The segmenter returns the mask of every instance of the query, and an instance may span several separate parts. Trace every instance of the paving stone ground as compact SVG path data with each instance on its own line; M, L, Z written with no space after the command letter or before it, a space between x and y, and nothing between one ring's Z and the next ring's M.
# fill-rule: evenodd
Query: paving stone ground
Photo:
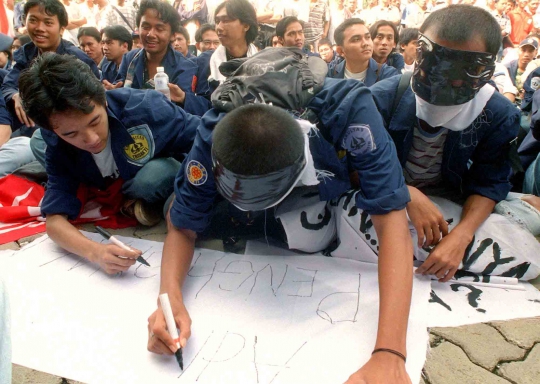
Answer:
M511 320L449 328L434 328L430 330L430 348L424 368L421 384L540 384L540 318L535 318ZM83 384L76 381L48 374L13 364L13 384ZM163 222L152 228L136 227L111 232L115 234L155 241L164 241L166 226ZM18 249L42 234L0 246L0 250ZM200 247L223 250L220 241L207 240L196 244ZM530 282L540 291L540 278ZM94 231L92 224L80 228L89 231Z

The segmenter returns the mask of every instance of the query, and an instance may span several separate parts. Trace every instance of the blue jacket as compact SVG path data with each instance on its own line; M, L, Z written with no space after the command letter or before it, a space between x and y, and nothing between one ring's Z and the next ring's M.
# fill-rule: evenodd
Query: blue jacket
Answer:
M371 57L369 64L367 72L366 77L363 82L367 86L371 86L379 81L399 74L396 69L385 64L381 64L380 69L378 63ZM329 72L327 76L333 78L345 79L345 70L346 60L345 60L338 64Z
M394 144L385 129L381 117L377 112L369 91L362 83L355 80L344 80L326 79L324 87L309 104L309 108L316 114L320 122L316 131L309 138L310 149L314 162L315 169L328 171L331 175L320 178L318 188L321 201L330 200L339 196L351 188L349 176L350 169L358 171L362 193L357 194L356 202L359 208L371 214L383 214L404 208L410 198L396 155ZM214 209L214 200L218 194L212 171L211 149L213 129L225 114L212 109L203 118L198 130L192 150L184 161L175 181L175 199L170 214L171 220L175 227L203 232L210 223ZM198 168L198 179L194 182L190 181L187 174L193 167ZM359 147L354 145L356 140L365 141L366 145Z
M11 116L9 112L6 107L5 101L2 96L2 98L0 98L0 124L3 125L11 125L12 121L11 120ZM4 69L0 69L0 83L4 79L8 72Z
M152 90L145 91L128 88L121 88L106 92L109 131L113 155L121 178L125 181L132 179L143 166L153 158L177 156L190 151L200 118L186 113L160 93ZM54 132L42 129L42 135L47 145L46 156L46 168L48 176L47 188L42 204L42 214L65 214L70 219L77 218L82 205L75 195L81 183L102 189L106 188L106 181L102 176L92 156L89 152L74 147L58 137ZM138 160L129 156L128 146L134 143L133 135L142 135L146 138L148 154Z
M524 111L530 111L532 106L533 95L540 86L540 67L531 72L525 81L523 82L524 96L520 107Z
M186 58L179 52L174 51L171 47L169 47L162 63L165 72L169 77L169 82L177 85L186 93L183 108L187 112L201 117L210 107L210 101L203 96L199 96L193 92L198 92L197 86L194 90L194 78L197 74L198 69L195 63ZM143 89L143 83L145 67L144 52L142 52L136 59L135 56L140 50L136 49L125 54L119 69L116 81L125 81L130 63L135 60L135 69L133 81L131 87L137 89Z
M404 60L403 56L397 52L392 52L388 57L386 62L385 64L389 66L393 67L397 69L400 74L404 68L405 63Z
M14 94L18 93L18 82L20 74L22 71L30 67L31 63L38 55L39 51L32 41L26 44L15 52L14 55L15 66L10 70L3 83L1 89L7 105L9 104ZM100 77L98 69L94 61L87 56L84 52L69 42L62 39L61 42L56 51L57 54L68 54L76 57L87 64L98 79Z
M514 86L516 86L516 79L518 67L518 60L514 60L510 62L505 64L509 72L510 78Z
M210 85L208 81L210 74L210 67L209 62L214 50L208 50L203 52L198 56L193 56L188 59L194 62L197 66L197 85L196 89L197 95L206 97L208 100L215 88Z
M118 73L118 67L115 62L107 60L104 56L101 67L101 74L100 81L106 80L111 83L114 83Z
M510 142L514 140L519 128L520 116L519 112L512 103L498 92L494 92L483 111L473 123L466 129L458 132L449 130L443 151L442 170L443 183L459 191L465 196L477 194L487 197L497 202L505 199L511 187L509 180L511 165L509 157ZM411 148L414 128L417 123L415 95L409 85L393 113L392 108L398 85L401 76L397 76L378 83L370 88L376 104L388 130L395 143L400 163L404 166ZM473 165L468 166L471 160Z

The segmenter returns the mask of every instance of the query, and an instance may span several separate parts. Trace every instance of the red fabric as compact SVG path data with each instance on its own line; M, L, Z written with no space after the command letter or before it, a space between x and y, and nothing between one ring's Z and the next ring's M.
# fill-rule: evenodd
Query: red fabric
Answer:
M45 222L41 215L40 203L44 195L44 189L41 185L13 175L9 175L0 179L0 244L11 242L46 230ZM80 186L77 195L83 206L79 217L71 223L77 224L98 221L100 226L116 229L135 226L138 222L119 213L123 200L121 189L123 181L118 179L104 191L100 191L95 188Z
M9 25L8 20L3 1L1 1L0 4L0 32L7 35L9 31Z

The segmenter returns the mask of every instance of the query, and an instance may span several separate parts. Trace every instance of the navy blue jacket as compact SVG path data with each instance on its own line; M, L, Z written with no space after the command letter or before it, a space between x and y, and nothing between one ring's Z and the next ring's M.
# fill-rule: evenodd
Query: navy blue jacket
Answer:
M404 68L405 64L404 59L402 55L396 52L392 52L388 57L386 62L385 64L389 66L393 67L397 69L400 74Z
M524 96L520 107L524 111L530 111L532 104L533 96L536 91L540 86L540 67L531 72L523 84Z
M372 57L369 62L368 71L367 69L366 77L363 82L367 86L371 86L379 81L399 74L399 72L394 68L385 64L381 64L380 69L378 64ZM327 76L333 78L345 79L345 71L346 59L333 68L328 74Z
M446 185L459 191L465 196L473 194L478 194L491 199L497 202L505 199L511 187L509 180L511 165L508 155L511 141L515 139L519 128L520 116L519 112L512 103L498 92L494 92L483 111L473 123L466 129L458 132L449 130L445 143L441 170L443 181ZM399 81L402 76L397 76L378 83L370 88L377 107L384 120L387 129L394 140L401 165L405 165L412 144L414 128L417 123L415 95L409 85L392 115L392 108ZM472 160L472 166L467 164Z
M198 90L196 86L193 90L194 83L194 79L197 74L198 69L196 64L190 60L185 58L181 53L174 50L169 46L162 63L165 72L169 77L169 82L177 85L186 93L183 107L186 112L199 116L201 116L209 109L211 105L209 100L203 96L198 96ZM134 78L131 87L137 89L143 89L144 74L145 68L144 52L134 59L135 55L141 50L137 49L125 54L119 69L117 77L115 81L125 81L130 63L136 59Z
M31 63L38 55L39 51L32 41L26 44L15 52L14 55L15 66L10 70L3 83L1 88L6 104L9 104L14 94L18 93L18 84L20 73L24 70L30 67ZM57 54L68 54L76 57L87 64L98 79L99 77L99 71L94 61L87 56L84 52L69 42L62 39L61 42L56 51Z
M106 80L111 83L114 83L118 73L118 67L115 62L107 60L104 56L101 67L101 74L100 81Z
M178 157L190 150L200 118L186 113L160 93L152 90L139 90L128 88L121 88L106 92L109 131L113 155L121 177L124 181L132 179L143 166L153 158L174 156ZM90 152L76 148L58 137L54 132L42 129L43 138L47 144L46 157L46 169L48 176L47 188L42 204L42 214L65 214L70 219L77 218L82 205L75 195L81 183L102 189L106 188L106 181L102 176ZM131 135L142 135L146 139L148 154L141 158L134 159L128 150L129 146L135 142Z
M505 64L509 72L509 75L514 86L516 86L516 79L518 67L518 60L514 60L510 62Z
M197 66L198 70L196 75L197 79L197 85L196 89L197 95L207 97L205 98L210 99L210 97L215 88L210 85L208 81L210 74L210 67L209 62L214 50L208 50L203 52L198 56L193 56L188 59L194 62Z
M329 200L337 197L351 188L349 176L350 169L358 171L362 193L357 194L356 201L358 208L372 214L383 214L404 208L410 198L396 154L394 144L385 129L381 117L377 112L368 88L356 80L339 80L326 78L324 87L309 104L309 108L318 116L319 121L318 130L309 137L310 150L314 161L315 169L328 171L333 176L321 176L318 188L321 201ZM192 230L199 233L204 231L210 223L214 209L214 200L218 194L212 171L211 149L213 129L225 114L212 109L203 118L198 130L192 150L184 161L175 181L175 199L170 214L171 220L175 227ZM193 166L199 169L195 182L190 181L187 174ZM353 143L365 140L366 145L358 147Z
M11 116L9 112L6 107L5 101L2 96L2 98L0 98L0 124L5 125L11 125ZM2 82L8 72L4 69L0 69L0 82Z

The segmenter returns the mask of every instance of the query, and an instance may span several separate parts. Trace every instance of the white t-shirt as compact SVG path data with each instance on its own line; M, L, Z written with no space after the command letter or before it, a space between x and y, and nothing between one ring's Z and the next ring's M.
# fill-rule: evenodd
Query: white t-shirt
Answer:
M366 77L367 73L367 69L361 72L357 73L354 73L350 72L345 66L345 74L344 72L345 79L356 79L362 81L364 81Z
M413 64L409 65L406 63L404 63L404 70L403 68L402 73L408 72L412 72L414 69L414 61Z
M96 154L91 154L101 174L104 178L111 177L114 179L118 178L119 174L118 168L115 162L112 151L111 144L111 136L109 132L109 135L106 147L100 152Z

